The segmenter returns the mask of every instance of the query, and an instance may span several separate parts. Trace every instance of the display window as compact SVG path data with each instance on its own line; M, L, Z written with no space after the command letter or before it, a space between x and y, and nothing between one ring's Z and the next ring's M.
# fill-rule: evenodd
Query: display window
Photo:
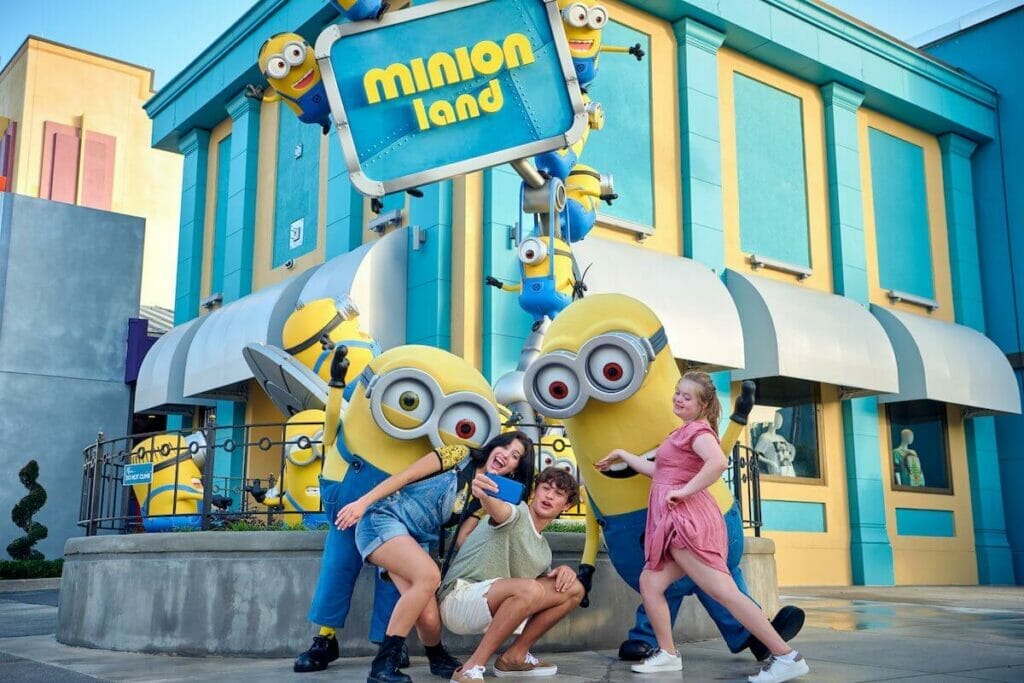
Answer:
M894 490L952 494L945 405L932 401L909 401L886 404L891 450L891 482Z
M814 483L825 483L821 454L820 412L820 393L816 383L780 378L759 380L756 404L748 419L748 431L749 445L755 452L761 476Z

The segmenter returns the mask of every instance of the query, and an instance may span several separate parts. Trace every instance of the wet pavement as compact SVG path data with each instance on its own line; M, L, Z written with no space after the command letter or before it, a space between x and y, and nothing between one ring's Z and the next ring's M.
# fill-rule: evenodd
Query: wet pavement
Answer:
M807 612L807 624L794 643L811 665L811 673L802 680L843 682L866 681L1024 681L1024 587L903 587L783 588L782 602L802 606ZM290 659L187 657L125 653L63 646L55 642L57 589L0 584L0 681L177 681L194 680L264 682L287 680L365 681L370 658L340 659L324 674L292 674ZM544 656L561 668L556 680L575 683L680 680L679 675L631 675L628 664L617 660L613 651L554 653ZM682 645L685 678L689 681L742 681L757 668L750 655L730 655L720 639ZM413 656L413 667L406 671L417 681L439 681L429 674L424 658Z

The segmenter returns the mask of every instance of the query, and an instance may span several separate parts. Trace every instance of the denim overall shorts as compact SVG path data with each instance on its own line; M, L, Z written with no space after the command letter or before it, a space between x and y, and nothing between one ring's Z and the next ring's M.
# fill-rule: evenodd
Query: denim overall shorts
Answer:
M407 485L398 491L370 506L356 527L355 540L359 552L364 560L385 542L401 535L411 536L429 553L432 546L438 542L440 528L451 516L455 501L459 468L454 468Z

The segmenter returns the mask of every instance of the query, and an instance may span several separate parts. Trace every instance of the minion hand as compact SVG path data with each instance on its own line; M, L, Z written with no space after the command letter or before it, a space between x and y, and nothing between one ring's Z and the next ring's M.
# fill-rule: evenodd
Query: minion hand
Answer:
M339 345L335 349L330 368L330 377L329 386L333 388L344 388L346 385L346 377L350 362L347 358L347 347L343 345Z
M743 425L747 424L747 418L755 403L754 399L756 388L756 384L750 380L742 382L741 394L736 400L733 413L730 417L730 420L738 424Z
M641 61L645 55L644 51L639 43L638 43L628 49L628 53L636 57L637 61Z
M503 287L503 283L495 277L488 275L485 279L485 285L495 287L500 289Z
M593 575L595 571L595 566L587 564L580 564L577 570L577 577L585 591L584 596L580 604L581 607L589 607L589 597L592 586Z
M245 86L244 96L251 99L262 100L264 95L264 88L251 84Z

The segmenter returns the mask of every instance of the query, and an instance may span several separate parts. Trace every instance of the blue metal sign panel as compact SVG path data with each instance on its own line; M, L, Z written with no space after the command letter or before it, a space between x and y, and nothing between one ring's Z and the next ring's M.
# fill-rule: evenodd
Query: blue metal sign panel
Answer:
M369 196L379 196L567 146L579 139L587 119L555 0L443 0L388 14L379 22L367 21L327 26L316 42L316 54L354 187Z
M123 485L126 486L152 483L153 463L149 462L140 463L126 464L123 471Z

